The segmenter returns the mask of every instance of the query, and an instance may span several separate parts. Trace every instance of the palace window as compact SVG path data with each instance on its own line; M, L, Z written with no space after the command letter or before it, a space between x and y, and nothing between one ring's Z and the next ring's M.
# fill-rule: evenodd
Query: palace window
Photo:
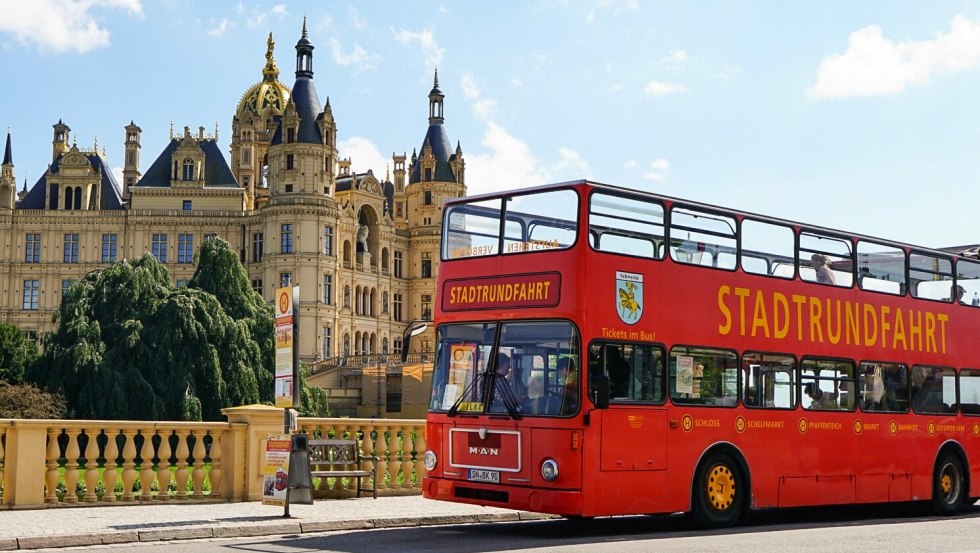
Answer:
M190 181L194 180L194 164L193 160L188 158L184 160L183 165L183 181Z
M333 226L324 226L323 236L324 240L324 255L331 256L333 255Z
M264 294L263 293L263 279L252 279L252 287L254 291L260 295Z
M66 263L78 263L79 259L79 234L75 233L66 233L64 236L64 257L63 261Z
M421 271L421 278L432 278L432 267L431 254L428 252L422 252Z
M432 192L430 191L425 191L424 194L424 205L432 205Z
M193 234L178 234L178 263L193 263L193 255L194 251L193 238Z
M23 281L23 310L39 310L39 280L35 279L28 279Z
M116 233L107 233L102 235L102 253L101 260L105 263L117 261L117 246L118 238Z
M152 235L152 248L151 253L160 263L167 263L167 250L168 234L155 234Z
M396 321L402 321L402 294L396 292L393 296L393 319Z
M321 343L321 354L324 359L330 356L332 344L331 343L331 326L322 326Z
M402 271L403 263L403 252L399 251L394 251L394 276L397 278L402 278L403 274L403 269Z
M25 263L39 263L41 254L41 233L26 233L25 256Z
M323 303L328 305L332 304L332 275L323 275Z
M280 288L285 288L291 286L291 273L285 272L280 274L279 285Z
M281 224L281 253L293 253L293 245L292 224Z
M252 258L253 262L257 262L261 261L263 254L263 240L264 240L262 231L257 233L253 233L253 245Z
M421 317L423 320L430 321L432 320L432 295L426 295L421 295Z

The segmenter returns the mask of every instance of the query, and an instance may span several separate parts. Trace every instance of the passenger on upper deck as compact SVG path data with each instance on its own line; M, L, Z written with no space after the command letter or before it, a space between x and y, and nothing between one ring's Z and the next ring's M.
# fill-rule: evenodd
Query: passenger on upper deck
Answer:
M820 409L825 410L837 408L836 399L836 394L832 392L826 392L820 389L816 383L809 383L804 386L804 392L811 400L809 409Z
M828 266L829 260L827 256L815 252L811 257L812 265L816 273L816 278L817 282L827 284L835 284L835 278L833 273Z

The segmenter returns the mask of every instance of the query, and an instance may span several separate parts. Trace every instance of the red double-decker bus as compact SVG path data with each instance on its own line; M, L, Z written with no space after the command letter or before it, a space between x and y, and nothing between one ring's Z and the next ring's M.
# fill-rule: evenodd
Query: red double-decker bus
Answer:
M437 350L426 430L424 497L435 499L584 517L688 511L705 527L728 526L752 509L816 505L930 501L940 513L951 514L980 495L980 352L972 338L980 328L980 262L975 253L940 251L591 182L581 181L456 200L445 205L436 318Z

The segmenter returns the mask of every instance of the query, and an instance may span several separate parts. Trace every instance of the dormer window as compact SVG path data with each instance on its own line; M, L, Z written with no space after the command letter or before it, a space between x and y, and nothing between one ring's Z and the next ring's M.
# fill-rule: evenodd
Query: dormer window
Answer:
M190 181L194 180L194 163L192 159L188 158L183 161L183 181Z
M287 143L291 143L295 142L295 129L293 128L288 128L287 131Z

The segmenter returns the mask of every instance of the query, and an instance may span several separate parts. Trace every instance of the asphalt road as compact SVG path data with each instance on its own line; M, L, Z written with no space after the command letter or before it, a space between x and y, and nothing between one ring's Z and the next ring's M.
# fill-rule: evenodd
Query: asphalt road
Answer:
M85 550L104 549L119 552L185 553L207 551L224 552L271 552L298 553L317 551L332 553L402 553L563 552L582 553L697 552L702 553L743 551L757 553L780 552L909 552L980 553L980 507L974 506L956 518L941 518L926 514L920 506L891 506L871 508L834 508L785 510L754 515L749 524L722 531L704 531L691 528L686 518L678 515L657 517L620 517L590 520L560 520L423 527L219 540L196 540L115 546L89 547Z

